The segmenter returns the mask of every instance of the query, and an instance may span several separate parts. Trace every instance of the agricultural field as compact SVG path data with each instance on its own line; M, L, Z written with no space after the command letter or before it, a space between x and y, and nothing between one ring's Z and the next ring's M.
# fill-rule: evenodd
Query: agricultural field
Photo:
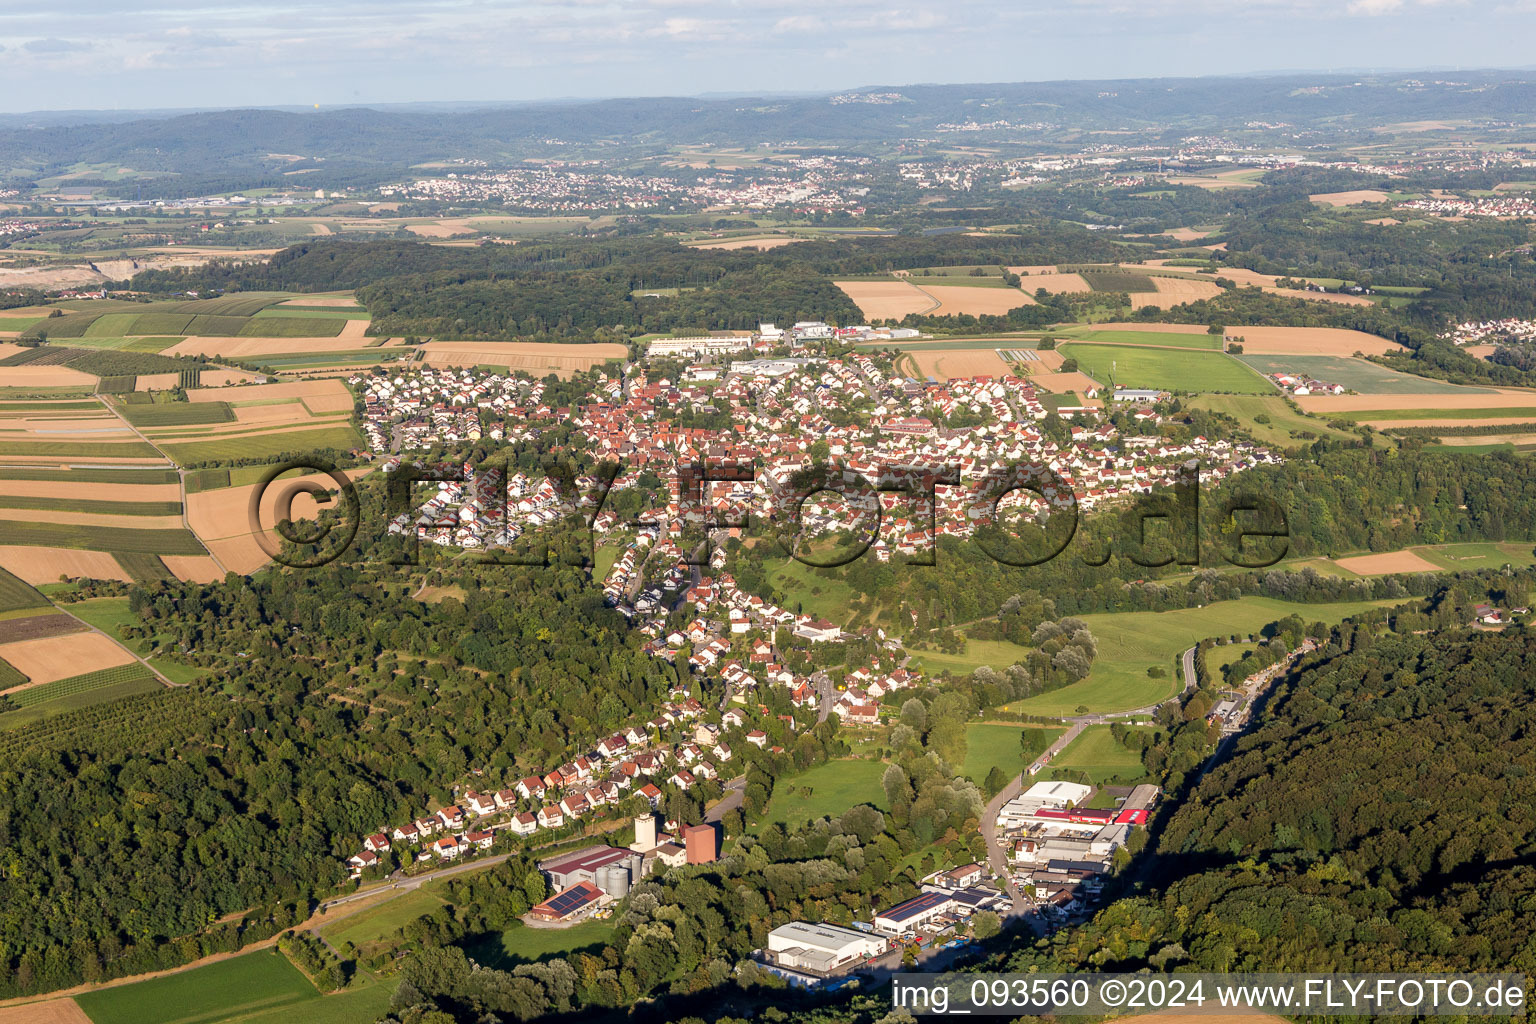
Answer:
M246 483L189 493L187 500L187 520L197 536L228 570L248 574L264 566L271 558L250 530L250 506L257 484ZM287 493L291 484L316 484L331 489L336 484L325 474L311 474L303 476L281 477L264 493L259 522L269 530L277 521L276 509L279 499ZM320 507L308 493L296 493L291 506L291 515L295 521L316 516ZM347 474L354 480L360 478L364 471L354 470ZM268 467L253 467L263 475Z
M1456 572L1502 568L1506 565L1528 567L1536 563L1536 541L1508 541L1504 542L1474 542L1415 546L1401 551L1338 557L1332 560L1334 564L1357 575L1366 576L1400 573L1449 571Z
M1332 624L1368 608L1391 606L1396 601L1301 604L1260 597L1248 597L1197 608L1160 612L1101 613L1081 616L1098 642L1098 654L1088 678L1058 690L1010 704L1007 710L1039 715L1064 716L1075 714L1081 705L1093 712L1122 712L1153 705L1173 695L1184 685L1177 657L1202 638L1234 634L1246 636L1279 619L1295 613L1309 622L1320 621ZM1161 665L1168 674L1162 678L1148 677L1147 668Z
M7 571L0 569L0 614L34 608L45 608L49 606L48 600L26 582Z
M1150 388L1172 391L1197 391L1204 393L1264 394L1275 392L1273 385L1223 353L1120 345L1082 345L1066 343L1059 346L1064 355L1077 360L1082 371L1099 381L1119 387Z
M1164 309L1190 302L1199 301L1212 298L1221 293L1221 288L1212 281L1169 277L1159 275L1148 278L1155 289L1151 292L1131 292L1131 306L1137 309L1148 306Z
M1221 337L1197 330L1172 331L1165 330L1149 331L1123 327L1116 329L1099 329L1092 327L1077 327L1052 332L1057 338L1098 344L1135 345L1217 351L1222 349L1223 341Z
M29 679L29 686L53 682L88 672L136 663L133 655L116 642L98 633L77 632L31 640L23 640L0 645L0 657Z
M1404 347L1389 339L1359 331L1335 328L1244 326L1228 328L1227 335L1235 339L1240 336L1245 355L1326 355L1348 357L1357 352L1367 355L1382 355L1405 352Z
M778 780L761 824L778 822L790 827L825 816L836 816L856 805L866 802L885 810L886 798L880 781L886 766L880 761L862 759L846 759L831 761Z
M997 376L1012 372L1009 364L998 355L995 348L964 349L916 352L907 357L916 365L919 374L925 377L931 376L940 381L952 378L988 375Z
M853 300L863 314L872 321L899 320L910 314L928 312L936 308L937 300L908 282L894 279L866 281L837 280L833 282Z
M498 366L540 377L553 373L562 379L612 360L621 360L627 357L627 347L617 344L567 344L472 342L430 342L419 347L425 363L440 366Z
M1156 288L1151 277L1129 268L1111 267L1090 267L1079 269L1078 273L1089 286L1092 291L1104 292L1145 293L1154 293Z
M130 582L131 578L114 559L112 555L103 551L44 546L19 546L7 535L8 544L0 546L0 567L31 585L58 583L61 576L76 578L112 579Z
M179 464L186 465L197 463L273 457L291 452L307 453L331 449L347 449L364 446L361 436L350 424L320 429L256 433L220 438L213 440L161 444L162 449Z
M321 994L279 951L269 948L235 956L197 968L131 984L100 989L75 998L94 1024L165 1024L168 1007L174 1007L176 1024L214 1024L256 1012L284 1008L289 1020L308 1019L307 1013L294 1008L322 1000Z
M1297 373L1330 383L1336 383L1364 395L1398 395L1402 396L1495 394L1492 390L1454 385L1400 372L1366 361L1345 356L1248 354L1245 347L1245 354L1234 357L1261 374ZM1298 403L1307 412L1351 408L1367 408L1371 406L1346 402L1353 396L1299 396Z
M1041 775L1049 779L1085 782L1092 785L1101 785L1111 781L1127 783L1143 779L1145 772L1138 753L1116 742L1108 725L1093 725L1087 727L1053 759Z
M1007 287L982 287L951 285L936 286L923 282L918 286L940 304L929 311L931 315L942 316L955 314L988 315L1002 315L1018 307L1035 304L1035 300L1020 290Z
M1009 266L1010 271L1021 276L1020 290L1031 296L1042 288L1049 294L1077 294L1089 292L1093 290L1083 276L1076 273L1060 272L1053 266Z
M131 523L131 518L113 516L88 519L85 513L67 517L73 522L12 520L3 528L6 546L28 546L42 548L79 549L89 551L192 555L204 553L194 536L179 525L179 517L175 517L176 526L167 525L157 528L109 525L109 521ZM0 564L31 582L45 582L30 578L28 573L10 567L4 556L0 554ZM115 578L115 574L100 578Z

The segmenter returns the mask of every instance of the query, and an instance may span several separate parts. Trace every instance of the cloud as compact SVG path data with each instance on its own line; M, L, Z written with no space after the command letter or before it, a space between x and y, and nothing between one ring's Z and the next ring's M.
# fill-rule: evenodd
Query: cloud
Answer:
M73 41L56 38L33 39L22 45L22 49L30 53L41 54L61 54L79 52L91 49L93 44L80 41Z
M1347 9L1350 14L1370 16L1378 16L1397 12L1403 8L1405 0L1352 0Z

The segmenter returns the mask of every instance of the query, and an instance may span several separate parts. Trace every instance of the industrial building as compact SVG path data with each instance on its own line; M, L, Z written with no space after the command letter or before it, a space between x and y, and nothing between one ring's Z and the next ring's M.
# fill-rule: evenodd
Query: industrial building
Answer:
M876 915L873 920L874 929L884 934L896 935L915 930L956 909L956 903L949 892L925 892L917 896L896 905Z
M631 885L643 876L645 869L644 857L635 851L604 846L592 846L543 862L539 866L555 889L564 890L583 882L589 882L608 895L619 898L627 895Z
M583 881L562 890L552 897L531 909L530 916L545 921L575 921L585 916L601 904L605 897L604 892L591 882Z
M1047 781L1033 784L1028 790L1004 804L999 812L998 825L1005 830L1024 826L1036 812L1047 809L1058 810L1073 807L1090 796L1093 791L1091 787L1065 781Z
M835 925L792 922L770 931L768 938L767 953L779 966L820 975L829 975L849 966L879 955L886 950L887 940L879 936Z

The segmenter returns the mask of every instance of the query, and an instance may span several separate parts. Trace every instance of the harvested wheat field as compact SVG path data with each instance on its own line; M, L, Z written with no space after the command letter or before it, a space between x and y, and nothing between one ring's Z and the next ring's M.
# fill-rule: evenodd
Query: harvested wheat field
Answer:
M1029 382L1038 389L1058 394L1073 393L1085 394L1091 390L1098 390L1101 385L1085 374L1078 372L1053 372L1033 375Z
M1000 357L993 348L950 350L926 350L909 352L907 357L915 362L921 374L943 380L962 377L1007 375L1012 372L1008 363Z
M729 250L750 249L766 250L808 240L803 238L781 236L768 238L735 239L685 243L692 248Z
M903 281L837 281L833 282L853 300L863 314L871 320L899 320L910 314L926 312L934 307L934 300L915 287Z
M35 388L67 387L85 389L93 388L97 382L96 376L61 366L45 366L22 365L0 367L0 387Z
M1499 346L1491 344L1481 344L1463 346L1461 350L1476 358L1486 358L1494 353Z
M931 311L932 315L968 314L975 315L1001 315L1021 306L1036 305L1034 298L1022 291L1007 287L935 286L924 284L920 288L941 302L939 306Z
M180 355L218 357L235 359L296 353L353 351L363 347L357 338L339 336L320 338L233 337L188 337L167 349L161 354L176 356ZM355 321L366 328L367 321ZM214 371L204 371L205 375Z
M93 551L48 547L0 545L0 567L30 584L57 583L61 575L73 578L80 577L131 582L131 578L109 553Z
M135 391L172 390L180 385L180 374L175 372L158 374L138 375L135 382Z
M36 1002L0 1007L0 1024L92 1024L90 1019L71 998L55 998Z
M204 556L177 556L161 555L161 560L177 578L187 582L200 583L212 583L221 580L224 574L212 557ZM0 1024L5 1024L1 1017Z
M233 427L238 430L245 426L300 423L313 419L302 401L286 401L267 405L252 405L238 406L233 409L235 420L234 424L221 424L213 426Z
M1031 295L1042 288L1049 294L1069 294L1091 292L1091 288L1085 279L1078 273L1059 273L1052 266L1023 266L1007 268L1012 272L1021 276L1020 290Z
M85 419L43 418L24 417L0 418L0 431L9 434L41 435L36 439L50 439L65 440L70 439L111 441L132 439L132 430L113 416ZM126 436L114 438L115 433Z
M1349 356L1358 351L1368 355L1380 355L1404 351L1403 347L1383 337L1354 330L1333 328L1252 326L1228 328L1228 337L1241 337L1245 354L1327 355L1338 356Z
M1162 234L1183 242L1195 241L1210 235L1213 231L1194 228L1179 228L1162 232Z
M1377 226L1395 226L1399 225L1403 222L1393 217L1384 217L1365 221L1366 224Z
M367 339L367 331L371 321L366 319L347 319L337 336L337 340L350 340L355 342Z
M130 652L103 634L91 632L72 634L0 645L0 657L28 677L30 686L102 669L131 663L136 660Z
M251 503L258 486L252 484L190 494L186 498L187 524L228 570L250 574L270 561L269 555L252 534ZM269 545L275 548L279 543L272 529L278 520L278 500L293 493L289 517L296 521L317 516L320 505L311 494L293 489L295 485L314 484L329 489L335 489L335 484L327 474L309 474L304 476L284 477L270 485L263 495L258 527L267 532ZM359 480L367 469L348 471L348 479Z
M284 382L220 388L216 390L200 389L188 392L188 400L192 402L224 401L236 404L246 402L266 402L285 399L299 399L315 413L350 411L355 403L350 391L339 380L326 380ZM624 346L608 346L622 349Z
M1276 287L1266 287L1262 290L1273 295L1310 301L1325 302L1347 305L1375 305L1369 297L1348 294L1312 291L1297 289L1288 289Z
M1065 360L1065 356L1057 349L1035 351L1035 361L1024 365L1029 369L1047 372L1054 372L1058 370ZM1010 347L1006 344L1001 344L997 347L1006 350Z
M1384 431L1408 428L1490 427L1526 425L1536 421L1536 407L1527 415L1482 418L1468 418L1427 415L1421 418L1405 419L1363 419L1356 421ZM1476 435L1470 436L1453 435L1439 439L1442 443L1479 444L1496 444L1505 442L1490 435ZM1497 435L1506 441L1513 435Z
M33 497L120 501L180 501L180 487L176 483L158 484L123 484L49 480L24 480L0 479L0 495L12 497Z
M0 342L0 360L25 350L23 346L9 342ZM4 321L0 319L0 333L3 333Z
M200 387L207 388L221 388L229 386L236 386L248 384L262 379L260 375L246 371L219 369L204 369L199 372L198 382Z
M1494 409L1530 407L1536 415L1536 392L1507 389L1482 392L1419 394L1366 394L1327 396L1298 396L1294 399L1305 412L1324 414L1343 411L1348 412L1411 409L1424 411L1459 409ZM1396 421L1403 425L1408 421ZM1469 422L1457 419L1458 423Z
M1386 193L1378 190L1353 190L1340 192L1312 194L1309 198L1312 202L1325 204L1332 207L1341 207L1371 203L1378 203L1387 201L1388 197Z
M627 357L627 348L619 344L562 344L471 342L431 342L421 346L426 364L458 366L493 365L526 372L535 377L542 377L553 371L557 376L564 378L611 360ZM346 408L351 409L350 396Z
M1151 306L1165 309L1180 304L1212 298L1221 293L1221 288L1212 281L1153 276L1149 278L1156 289L1153 293L1131 293L1132 308Z
M1441 571L1439 567L1408 550L1403 551L1347 557L1333 560L1336 565L1362 576L1370 576L1400 573L1435 572Z

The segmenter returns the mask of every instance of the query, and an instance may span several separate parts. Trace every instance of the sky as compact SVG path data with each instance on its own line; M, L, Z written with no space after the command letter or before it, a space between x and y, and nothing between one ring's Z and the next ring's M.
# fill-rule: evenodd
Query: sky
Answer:
M833 91L857 86L1237 74L1292 70L1532 67L1536 0L831 0L276 0L226 5L208 0L68 0L62 5L0 0L0 110L199 108L463 101L523 101L555 98Z

